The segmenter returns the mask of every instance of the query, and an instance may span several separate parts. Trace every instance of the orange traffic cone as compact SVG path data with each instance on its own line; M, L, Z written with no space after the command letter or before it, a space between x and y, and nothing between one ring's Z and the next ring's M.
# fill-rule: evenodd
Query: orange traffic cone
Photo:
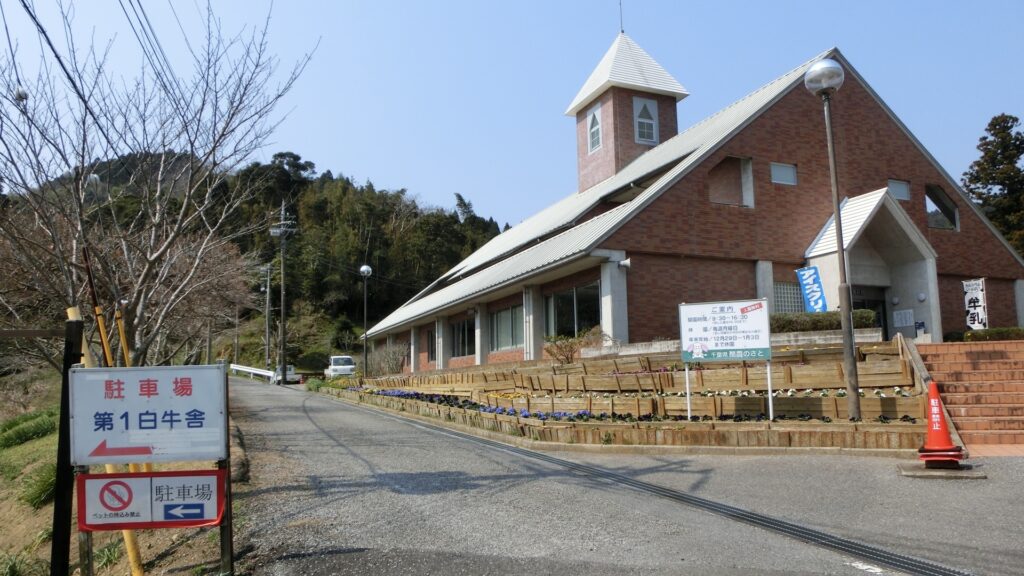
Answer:
M936 381L932 380L929 384L927 416L927 433L924 445L919 450L919 458L924 461L926 468L959 468L959 461L965 458L962 447L954 445L946 422L943 408Z

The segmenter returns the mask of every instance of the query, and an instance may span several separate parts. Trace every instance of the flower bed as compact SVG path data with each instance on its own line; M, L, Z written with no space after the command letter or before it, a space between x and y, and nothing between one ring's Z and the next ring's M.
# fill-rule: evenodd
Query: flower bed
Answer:
M763 414L695 414L691 420L685 418L685 398L656 398L655 405L672 406L681 399L683 414L641 414L579 410L547 411L483 404L455 395L426 393L395 389L377 390L354 387L346 389L323 387L320 392L379 407L451 422L459 425L547 442L591 444L748 447L827 447L877 449L916 449L923 443L925 423L908 416L897 422L881 413L875 421L854 423L838 421L824 415L815 419L807 412L793 419L782 413L772 422ZM766 400L760 397L737 396L691 397L692 406L703 400L705 408L732 404L723 400ZM865 398L861 401L883 399Z

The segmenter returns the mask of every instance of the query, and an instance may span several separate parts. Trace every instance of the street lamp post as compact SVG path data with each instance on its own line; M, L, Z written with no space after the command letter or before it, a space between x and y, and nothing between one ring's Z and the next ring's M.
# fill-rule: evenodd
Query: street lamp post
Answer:
M280 267L281 279L280 302L279 349L279 377L278 384L287 384L286 334L286 315L285 264L286 238L294 229L290 227L292 222L286 220L285 201L282 199L279 225L270 229L271 236L280 237Z
M839 302L843 348L843 367L848 399L848 414L851 419L857 419L861 417L853 322L851 291L848 281L843 238L834 145L830 109L831 96L841 87L844 81L844 71L839 63L831 59L823 59L811 66L804 75L805 86L811 93L821 97L823 102L831 184L839 276Z
M368 340L367 333L367 282L372 273L372 268L365 264L360 267L359 272L363 279L364 310L363 319L363 326L364 330L363 335L363 375L365 378L368 374L367 355Z
M271 365L270 354L270 318L271 296L270 289L271 271L272 267L268 264L260 267L265 276L265 283L263 289L265 293L265 333L264 337L265 343L264 349L265 355L265 367L269 370Z

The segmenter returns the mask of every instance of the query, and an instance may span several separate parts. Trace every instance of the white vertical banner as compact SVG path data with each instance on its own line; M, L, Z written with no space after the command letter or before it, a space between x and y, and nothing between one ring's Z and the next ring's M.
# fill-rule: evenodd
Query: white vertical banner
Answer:
M984 329L988 328L987 309L984 278L962 281L964 294L965 315L965 319L967 327L972 330Z

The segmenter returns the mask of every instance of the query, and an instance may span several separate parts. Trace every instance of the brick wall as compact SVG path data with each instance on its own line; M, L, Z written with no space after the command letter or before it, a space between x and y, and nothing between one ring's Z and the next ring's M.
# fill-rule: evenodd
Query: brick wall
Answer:
M417 354L418 358L417 364L420 371L433 370L436 366L435 362L428 360L428 336L432 337L435 325L432 321L431 323L420 325L417 330L418 338Z
M583 191L615 174L614 148L611 144L612 124L613 113L612 93L608 90L588 106L579 112L576 117L578 182L578 190ZM598 102L601 106L602 143L600 149L592 153L589 152L589 136L587 118L589 113Z
M684 302L696 302L756 298L755 271L755 262L746 261L696 258L686 258L681 256L633 252L629 254L632 266L628 274L629 338L631 342L641 342L659 339L679 339L678 304Z
M523 361L524 357L524 352L522 348L515 348L492 352L488 353L487 363L490 364L508 362L514 362Z
M590 269L575 273L542 285L540 289L542 294L546 296L554 293L563 291L573 287L587 285L600 279L600 267Z
M979 278L976 276L961 276L939 275L939 287L942 312L943 332L963 332L967 330L965 318L966 313L962 281ZM998 327L1017 326L1017 321L1014 294L1014 280L986 278L985 285L989 327Z
M600 248L625 250L633 258L629 288L631 341L644 341L646 334L660 336L669 323L634 308L652 302L676 323L674 307L659 303L668 295L645 265L657 266L657 274L668 274L666 284L704 282L691 277L690 256L747 261L768 260L779 263L802 262L804 252L832 213L822 102L799 85L606 240ZM989 305L993 325L1016 324L1011 279L1024 277L1022 267L991 231L852 76L832 101L840 196L854 196L885 187L889 178L910 181L912 200L899 202L938 253L937 265L940 275L1005 279L1010 287L992 290ZM753 158L754 208L709 203L709 171L728 156ZM925 204L925 184L940 184L959 207L960 231L928 229ZM692 301L755 296L745 272L742 278L721 277L716 290L705 290L707 298L690 297ZM792 186L771 183L770 162L796 164L799 184ZM962 306L961 294L945 288L941 295L944 323L957 317ZM659 259L635 257L636 252L665 255Z

